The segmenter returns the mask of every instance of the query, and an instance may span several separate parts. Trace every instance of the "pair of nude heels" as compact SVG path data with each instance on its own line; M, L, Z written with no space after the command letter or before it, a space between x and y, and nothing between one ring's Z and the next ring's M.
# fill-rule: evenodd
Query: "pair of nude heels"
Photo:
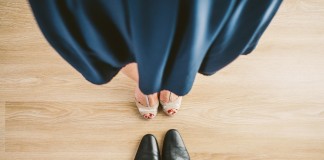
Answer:
M160 100L158 101L161 103L158 103L152 106L150 106L149 102L149 98L146 94L145 96L146 100L146 104L145 106L142 104L135 98L135 102L139 112L145 119L151 119L155 117L157 115L159 104L163 105L162 106L163 111L169 116L172 116L176 114L180 108L182 100L182 98L180 95L175 101L171 101L171 95L169 98L169 102L167 103L165 103ZM170 95L172 94L170 91Z

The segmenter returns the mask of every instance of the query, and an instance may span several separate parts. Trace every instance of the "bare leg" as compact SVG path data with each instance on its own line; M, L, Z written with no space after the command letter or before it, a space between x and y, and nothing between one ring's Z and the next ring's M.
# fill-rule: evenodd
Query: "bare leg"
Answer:
M122 73L124 74L133 80L134 80L137 84L139 79L138 72L137 63L131 63L127 65L121 69Z
M120 71L133 80L137 83L137 85L135 89L135 97L142 105L146 105L146 101L145 96L141 91L138 86L139 78L138 72L137 63L131 63L127 65ZM152 94L148 95L149 99L150 106L152 106L157 103L158 103L158 98L157 93Z
M163 103L168 103L176 100L179 96L173 93L168 90L164 90L160 91L160 101L165 102Z

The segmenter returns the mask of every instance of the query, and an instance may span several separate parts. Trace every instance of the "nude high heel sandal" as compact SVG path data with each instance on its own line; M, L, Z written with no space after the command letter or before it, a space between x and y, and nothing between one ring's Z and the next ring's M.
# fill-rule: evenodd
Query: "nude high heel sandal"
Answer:
M151 119L155 117L156 116L158 111L159 103L155 104L154 106L150 106L149 99L150 98L146 95L145 94L146 102L146 106L142 105L136 98L135 96L135 99L136 105L140 114L144 117L143 118L147 119Z
M165 103L160 100L160 102L162 106L163 110L167 115L172 116L176 114L180 108L182 100L182 96L179 96L175 101L171 101L172 92L170 90L169 102L167 103Z

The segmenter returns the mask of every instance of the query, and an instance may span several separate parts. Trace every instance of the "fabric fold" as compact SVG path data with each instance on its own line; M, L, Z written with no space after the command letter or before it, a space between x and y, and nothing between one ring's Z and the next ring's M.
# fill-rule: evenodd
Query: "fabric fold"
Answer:
M42 32L52 47L86 79L93 84L106 84L126 65L132 62L137 62L139 71L139 86L143 93L150 94L166 89L180 96L187 94L192 87L197 73L212 75L233 61L240 55L252 52L280 6L282 0L173 0L79 0L29 0L33 13Z

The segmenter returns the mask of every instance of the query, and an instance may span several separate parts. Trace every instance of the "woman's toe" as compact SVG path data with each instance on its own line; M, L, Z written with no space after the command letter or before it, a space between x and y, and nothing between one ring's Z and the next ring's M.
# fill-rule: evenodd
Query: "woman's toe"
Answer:
M177 113L177 110L175 109L170 109L166 112L170 115L173 115Z
M146 119L151 119L155 117L155 115L151 113L147 113L149 114L145 114L142 116Z
M142 116L146 119L149 119L149 114L145 114Z

